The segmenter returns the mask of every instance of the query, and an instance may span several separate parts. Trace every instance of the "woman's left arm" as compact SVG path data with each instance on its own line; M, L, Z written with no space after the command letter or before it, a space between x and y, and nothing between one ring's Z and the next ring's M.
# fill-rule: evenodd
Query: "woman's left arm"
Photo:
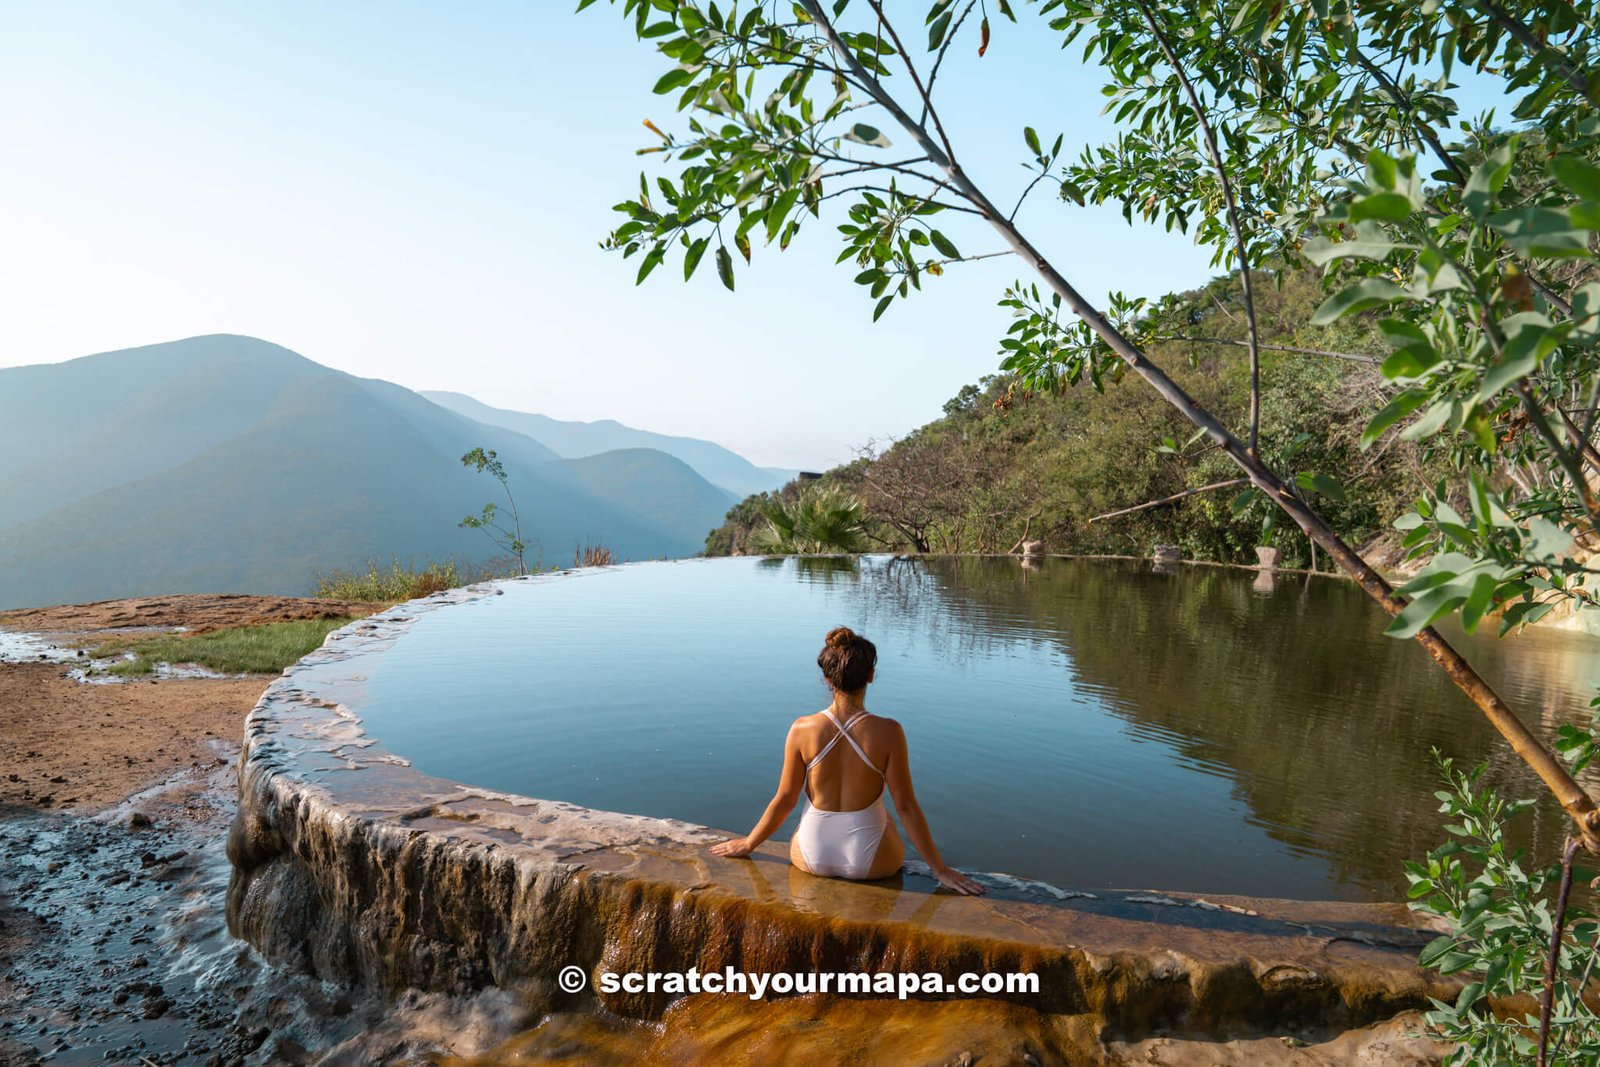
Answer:
M782 824L794 808L803 790L805 775L804 761L801 757L797 736L798 721L791 728L786 738L783 766L777 790L761 818L747 836L722 842L709 848L713 854L734 858L747 856L769 838Z

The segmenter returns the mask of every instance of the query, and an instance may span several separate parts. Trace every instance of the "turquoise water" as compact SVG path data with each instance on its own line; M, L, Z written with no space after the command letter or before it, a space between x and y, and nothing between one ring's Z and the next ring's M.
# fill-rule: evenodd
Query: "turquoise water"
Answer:
M1188 566L1160 575L1145 564L1051 559L1029 571L1013 558L699 560L584 571L504 585L505 594L424 614L370 672L367 729L425 772L487 787L614 810L673 817L743 832L758 818L776 785L787 724L829 702L814 661L826 629L845 623L876 641L881 659L867 707L906 725L916 790L947 860L970 869L1003 871L1074 887L1144 887L1303 898L1398 899L1405 889L1400 864L1443 840L1430 747L1469 761L1491 760L1490 783L1535 796L1539 785L1416 644L1382 637L1382 613L1348 582L1285 576L1268 592L1246 571ZM1461 638L1470 658L1541 733L1583 719L1600 670L1595 638L1547 630L1509 639ZM1565 826L1549 802L1531 811L1521 837L1543 855L1557 848Z

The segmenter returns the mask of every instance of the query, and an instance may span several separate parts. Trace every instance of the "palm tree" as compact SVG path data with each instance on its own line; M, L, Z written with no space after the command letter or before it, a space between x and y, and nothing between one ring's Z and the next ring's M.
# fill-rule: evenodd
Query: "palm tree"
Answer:
M755 532L749 544L753 551L765 554L802 554L863 551L866 546L864 509L859 499L843 490L818 484L812 484L803 488L791 504L777 497L759 506L768 526Z

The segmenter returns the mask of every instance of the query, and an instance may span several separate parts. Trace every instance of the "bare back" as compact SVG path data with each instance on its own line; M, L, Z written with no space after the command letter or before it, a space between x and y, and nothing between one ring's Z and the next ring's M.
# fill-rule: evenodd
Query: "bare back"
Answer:
M867 715L850 727L848 734L872 762L870 768L843 738L806 774L806 790L814 807L829 811L856 811L871 805L885 791L885 777L893 751L897 727L893 720ZM797 719L794 728L801 756L809 764L839 732L838 728L823 712Z

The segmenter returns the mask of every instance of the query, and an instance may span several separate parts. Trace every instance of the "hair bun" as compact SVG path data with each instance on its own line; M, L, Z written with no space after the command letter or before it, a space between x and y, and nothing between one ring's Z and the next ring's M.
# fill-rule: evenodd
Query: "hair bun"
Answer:
M818 665L829 685L837 691L858 692L867 685L872 676L876 661L876 649L872 642L847 627L838 626L827 633L823 650L818 657Z

